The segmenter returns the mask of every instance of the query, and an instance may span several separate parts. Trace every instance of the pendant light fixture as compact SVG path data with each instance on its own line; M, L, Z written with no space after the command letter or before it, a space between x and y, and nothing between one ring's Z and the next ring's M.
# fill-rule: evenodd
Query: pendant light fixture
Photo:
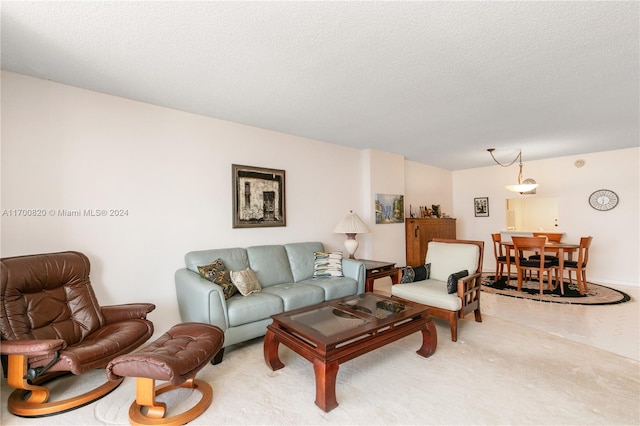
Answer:
M499 165L503 167L508 167L512 165L517 161L519 162L519 166L518 183L514 185L509 185L505 186L506 189L513 192L517 192L521 194L527 193L535 189L539 186L534 180L529 178L522 181L522 170L523 166L522 161L522 153L520 149L517 156L508 164L504 164L498 161L495 157L493 153L495 150L495 148L487 149L494 161Z

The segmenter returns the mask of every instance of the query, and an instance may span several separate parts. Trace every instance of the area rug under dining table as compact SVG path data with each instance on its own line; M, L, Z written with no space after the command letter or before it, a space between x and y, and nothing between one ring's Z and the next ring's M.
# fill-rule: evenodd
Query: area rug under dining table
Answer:
M539 284L538 280L529 281L525 280L522 285L522 291L517 291L517 277L513 276L508 280L504 277L497 281L495 280L495 276L484 276L482 284L482 290L491 293L512 297L555 303L593 305L604 305L622 303L631 300L630 296L621 291L598 284L587 282L588 292L587 290L584 295L580 295L577 285L573 283L564 282L564 295L558 285L552 290L548 290L546 280L544 285L543 296L539 292Z

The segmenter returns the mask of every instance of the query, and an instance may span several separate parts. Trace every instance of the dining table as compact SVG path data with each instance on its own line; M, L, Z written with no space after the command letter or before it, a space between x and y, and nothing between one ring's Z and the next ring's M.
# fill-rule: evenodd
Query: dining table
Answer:
M564 292L564 282L563 275L565 252L568 256L568 260L572 260L572 254L579 249L580 245L578 244L548 241L545 244L545 251L557 253L557 256L559 260L557 275L559 281L562 295ZM506 249L507 270L510 270L510 264L511 254L515 249L514 243L511 241L502 241L501 244ZM581 290L581 296L583 293Z

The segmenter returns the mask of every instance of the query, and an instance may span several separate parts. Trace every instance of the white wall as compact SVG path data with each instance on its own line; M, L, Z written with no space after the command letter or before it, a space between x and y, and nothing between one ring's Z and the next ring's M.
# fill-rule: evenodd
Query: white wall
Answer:
M419 217L419 207L424 206L431 208L432 205L440 205L443 213L456 217L452 214L453 210L453 174L451 171L421 164L407 160L405 164L405 186L406 190L405 201L405 217L410 217L409 209L411 205L415 217Z
M516 168L490 167L453 172L408 161L395 154L347 148L114 97L2 71L1 212L19 209L69 210L84 209L126 209L129 216L119 217L19 217L3 214L1 219L0 256L8 256L76 249L89 255L92 263L92 281L102 304L148 301L159 306L151 318L160 332L179 321L173 277L188 250L316 240L324 242L328 250L342 250L345 236L332 233L334 225L350 210L357 212L373 232L357 236L361 244L356 256L405 264L404 224L375 225L373 213L375 193L404 194L407 213L409 206L440 204L444 212L456 217L458 238L485 240L485 270L494 270L490 233L505 229L505 199L513 195L503 188L517 177ZM534 177L540 184L537 196L559 196L560 227L569 242L589 233L594 236L589 278L596 282L639 285L638 261L639 255L639 148L582 155L587 164L579 170L572 165L578 156L525 163L525 177ZM286 170L287 227L232 229L231 163ZM620 205L608 213L596 212L585 202L589 194L599 188L613 189L621 198ZM490 218L474 218L473 197L489 196Z
M368 196L369 227L372 232L367 237L371 238L370 250L364 258L383 261L393 262L400 266L405 265L405 250L404 223L382 224L375 224L375 194L405 195L405 184L404 173L405 161L403 156L374 150L366 150L368 176L364 179L365 191Z
M632 148L536 161L529 161L524 164L524 178L533 177L539 184L536 195L526 195L526 197L545 197L554 196L558 197L559 223L558 231L565 233L563 241L579 243L580 237L590 235L594 237L590 252L588 275L589 280L598 283L640 286L639 251L640 237L640 210L639 206L640 188L640 148ZM485 240L484 270L495 271L495 265L490 233L506 230L506 199L517 195L504 189L504 185L514 183L517 179L517 166L506 168L495 166L453 172L454 215L457 219L458 238ZM620 201L617 207L607 212L595 211L588 203L589 195L599 189L611 189L619 195ZM490 217L475 217L473 210L473 197L489 197ZM574 164L579 159L586 161L583 167L577 168Z
M362 151L195 115L14 74L2 72L2 133L1 208L4 213L19 209L40 209L57 212L44 217L2 216L1 256L9 256L77 249L88 255L92 264L92 281L101 304L143 301L155 303L158 309L151 317L159 332L180 321L174 289L174 271L183 266L184 254L191 250L306 241L323 241L327 249L343 249L344 235L332 233L334 226L349 210L361 208L364 201ZM286 227L232 229L231 164L240 164L286 170ZM56 213L62 209L127 209L128 217L61 217Z

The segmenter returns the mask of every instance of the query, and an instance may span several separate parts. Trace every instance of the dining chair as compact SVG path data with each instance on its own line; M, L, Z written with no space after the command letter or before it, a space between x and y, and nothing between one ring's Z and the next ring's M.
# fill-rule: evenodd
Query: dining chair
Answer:
M559 243L561 242L562 234L558 233L533 232L533 237L544 237L550 242L554 242ZM558 261L558 250L546 248L546 253L554 253L554 255L546 254L544 255L545 260ZM529 256L529 259L534 260L539 260L541 255L538 251L536 254Z
M511 277L511 264L515 265L515 257L511 255L509 261L503 251L502 239L500 233L492 233L491 236L492 236L494 253L496 264L496 271L495 280L496 282L501 279L504 272L505 264L507 267L507 284Z
M518 281L517 290L521 292L523 277L526 271L534 272L538 272L539 288L541 296L544 288L543 282L544 274L547 274L548 290L553 290L552 272L557 272L557 263L553 261L544 259L538 259L524 258L521 254L525 251L536 251L540 253L544 253L546 241L545 237L512 236L512 240L514 244L515 254L515 262L518 275Z
M576 261L565 260L563 266L563 271L568 271L569 284L572 284L572 272L576 271L576 279L581 296L588 290L588 286L586 278L586 270L589 254L589 250L593 237L591 236L580 238L580 246L578 249L578 260ZM563 279L563 277L559 277L559 279Z

